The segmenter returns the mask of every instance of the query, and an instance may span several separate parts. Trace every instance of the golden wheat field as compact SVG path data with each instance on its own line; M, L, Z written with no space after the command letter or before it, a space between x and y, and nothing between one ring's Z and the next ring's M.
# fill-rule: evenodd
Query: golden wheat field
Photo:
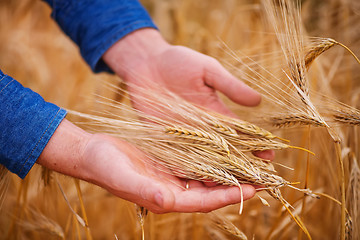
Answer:
M82 59L76 45L64 34L50 17L51 10L44 2L37 0L1 0L0 5L0 69L26 86L41 94L47 100L69 110L68 119L97 131L106 132L139 144L167 166L178 169L190 155L206 165L211 158L199 157L210 152L225 165L229 159L245 157L246 161L234 166L248 173L233 172L236 179L207 177L222 184L235 185L245 182L267 186L263 191L258 191L255 197L243 203L241 215L239 211L241 203L208 213L175 213L158 215L150 212L142 216L146 211L131 203L115 197L99 187L52 172L35 165L24 180L2 169L0 177L0 239L144 239L148 240L259 239L360 239L360 109L360 63L356 56L360 57L360 0L302 0L300 6L293 1L248 0L141 0L164 36L172 44L183 45L216 58L234 75L262 93L263 100L259 107L249 108L236 105L224 97L224 101L238 116L239 120L231 119L201 110L171 95L161 96L160 92L149 92L148 101L152 103L151 95L168 103L161 107L182 116L191 123L184 125L141 115L159 124L150 127L139 121L140 128L129 129L127 122L134 122L133 116L128 116L127 97L122 95L126 88L119 77L106 73L94 74ZM248 152L275 148L276 156L273 163L263 162ZM144 140L141 130L153 132L152 139L170 139L171 143L152 145ZM162 156L165 152L178 156L181 164L167 162ZM115 114L98 116L89 115L110 107ZM105 104L99 104L99 97L107 100ZM196 127L204 127L208 132L200 132ZM116 113L119 117L116 122L113 118Z

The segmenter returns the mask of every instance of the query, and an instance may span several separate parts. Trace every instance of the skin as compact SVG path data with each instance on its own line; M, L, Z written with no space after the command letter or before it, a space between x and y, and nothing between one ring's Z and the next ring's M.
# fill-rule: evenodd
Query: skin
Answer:
M145 154L127 142L102 134L91 134L85 131L64 119L55 132L39 158L37 163L55 171L96 184L119 197L138 204L155 213L180 212L208 212L232 204L239 203L241 198L239 188L200 182L192 180L188 181L170 175L147 163ZM188 100L221 113L234 116L217 95L217 91L221 92L230 99L239 104L247 106L257 106L261 100L260 95L226 71L215 59L184 47L170 45L165 41L157 30L145 28L135 31L117 42L103 55L103 59L114 72L127 82L130 92L135 92L137 88L132 88L133 85L148 86L155 85L164 87ZM251 198L256 193L253 185L242 185L244 200ZM133 107L147 112L140 99L132 98ZM273 159L274 151L264 151L255 155L268 159ZM190 188L184 189L187 181Z

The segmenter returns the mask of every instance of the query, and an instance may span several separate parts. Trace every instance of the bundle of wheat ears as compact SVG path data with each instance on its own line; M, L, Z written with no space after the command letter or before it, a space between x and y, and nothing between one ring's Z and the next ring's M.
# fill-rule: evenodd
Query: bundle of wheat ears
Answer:
M173 94L159 91L152 91L147 88L137 90L145 94L141 96L134 96L134 98L142 98L146 105L152 108L152 116L140 111L136 111L138 119L128 119L126 114L127 108L120 103L106 98L102 103L114 109L106 116L98 116L69 111L71 113L92 120L84 123L89 127L125 140L135 145L146 153L153 164L161 167L160 169L181 178L203 181L210 181L225 185L237 186L241 189L241 183L251 184L261 186L260 190L265 190L272 196L283 203L286 208L290 207L279 191L281 187L290 187L311 195L311 191L307 189L298 189L290 182L277 175L272 163L268 160L253 156L251 152L277 149L298 148L288 144L283 140L266 130L251 123L202 109L185 101ZM240 214L244 206L241 199L240 208ZM121 110L124 114L119 114L117 110Z

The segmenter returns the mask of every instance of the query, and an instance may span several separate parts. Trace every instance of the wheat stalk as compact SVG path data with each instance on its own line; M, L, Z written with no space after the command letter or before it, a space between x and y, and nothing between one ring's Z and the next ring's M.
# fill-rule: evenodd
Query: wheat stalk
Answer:
M140 223L141 231L142 238L140 239L145 240L145 233L144 228L145 218L146 218L148 214L148 210L145 208L136 204L135 205L136 214Z
M359 210L360 202L360 169L356 159L355 154L351 153L350 156L351 166L351 170L349 178L347 193L348 199L347 197L347 201L349 212L347 215L346 234L348 240L352 237L359 236L360 230L359 224L360 220Z

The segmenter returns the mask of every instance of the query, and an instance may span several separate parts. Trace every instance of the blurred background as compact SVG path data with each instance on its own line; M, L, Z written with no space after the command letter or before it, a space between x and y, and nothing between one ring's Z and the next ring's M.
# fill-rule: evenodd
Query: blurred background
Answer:
M13 174L1 175L1 194L4 194L0 217L0 239L141 239L141 228L137 218L134 205L113 196L98 187L50 172L35 166L23 181ZM98 94L115 98L114 94L104 86L104 82L119 83L120 79L107 73L93 74L80 55L77 46L64 34L50 17L51 9L44 2L37 0L0 0L0 69L26 86L39 93L47 100L65 108L85 112L97 109L93 95ZM243 67L227 54L229 49L241 52L272 70L283 65L275 34L265 19L263 7L260 0L142 0L144 5L169 43L183 45L212 56L225 63L231 62L238 68ZM292 144L308 148L316 154L306 165L307 154L296 151L285 151L277 153L276 162L284 163L296 170L279 169L279 174L292 181L307 182L308 188L326 193L340 200L340 183L333 145L326 131L306 127L278 130L270 126L270 130L291 140ZM342 0L303 0L301 10L302 24L308 36L331 37L349 47L356 55L360 56L360 1ZM237 226L250 239L306 239L298 227L289 217L279 203L260 193L269 203L271 207L265 207L257 197L245 203L243 215L238 214L238 205L224 208L216 211ZM359 109L360 78L359 66L348 53L336 46L319 57L311 70L311 85L313 89ZM145 239L237 239L213 225L206 214L171 214L157 215L149 213L145 222ZM327 198L302 200L302 194L285 188L284 196L299 212L313 239L337 239L340 227L340 206ZM358 127L353 126L340 129L344 140L343 155L345 166L347 197L347 207L352 217L352 239L360 239L360 220L358 211L360 206L360 187ZM259 114L272 111L272 104L265 102L251 114L244 114L248 109L234 106L228 102L246 121L261 122ZM83 207L85 208L88 228L81 226L74 212L85 219ZM306 207L300 210L305 201ZM234 68L228 69L236 74Z

